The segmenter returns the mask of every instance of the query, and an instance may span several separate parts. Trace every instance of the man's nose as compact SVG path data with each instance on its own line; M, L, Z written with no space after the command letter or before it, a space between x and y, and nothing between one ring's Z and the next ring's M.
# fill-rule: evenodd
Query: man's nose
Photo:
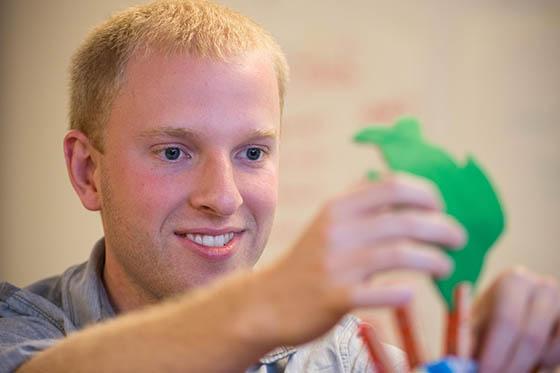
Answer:
M192 190L190 198L190 204L196 209L218 216L229 216L235 213L244 201L239 191L234 175L234 169L232 164L228 157L224 156L213 156L205 159L202 163L198 165L200 171L196 173L196 179L189 181L195 186Z

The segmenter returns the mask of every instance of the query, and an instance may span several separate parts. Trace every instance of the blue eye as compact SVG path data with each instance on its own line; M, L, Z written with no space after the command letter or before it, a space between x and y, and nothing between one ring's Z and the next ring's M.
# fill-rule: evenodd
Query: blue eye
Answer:
M246 149L246 155L247 159L254 161L256 161L260 159L262 155L263 151L262 149L254 147L253 147Z
M181 155L182 151L180 148L176 147L169 147L164 149L164 153L165 159L173 161L178 160Z

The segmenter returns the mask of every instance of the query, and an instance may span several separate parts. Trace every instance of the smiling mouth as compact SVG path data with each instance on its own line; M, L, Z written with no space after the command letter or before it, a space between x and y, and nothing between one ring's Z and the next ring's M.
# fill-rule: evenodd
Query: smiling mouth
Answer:
M180 236L185 237L191 241L200 245L208 247L223 247L227 245L234 237L234 233L232 232L218 235L194 234L188 233Z
M183 246L206 259L211 260L224 260L234 255L238 248L238 244L243 231L236 231L226 230L228 231L216 232L201 232L197 233L185 232L175 232L175 235L179 238ZM219 234L206 234L208 233L221 233Z

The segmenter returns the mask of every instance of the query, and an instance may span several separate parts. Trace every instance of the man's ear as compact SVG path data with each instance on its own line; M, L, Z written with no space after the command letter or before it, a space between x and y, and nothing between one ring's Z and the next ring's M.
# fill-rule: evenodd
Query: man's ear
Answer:
M95 176L99 171L98 157L99 153L93 146L88 138L83 132L72 129L65 135L63 145L66 164L69 177L73 187L85 208L92 211L97 211L101 209L101 198L98 185Z

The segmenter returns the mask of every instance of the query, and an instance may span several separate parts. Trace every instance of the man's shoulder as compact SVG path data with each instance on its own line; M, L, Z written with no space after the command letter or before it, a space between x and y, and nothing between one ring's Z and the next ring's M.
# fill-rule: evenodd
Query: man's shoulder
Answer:
M13 371L33 354L48 347L67 334L68 320L61 308L54 303L60 297L55 293L60 290L58 277L51 278L40 281L27 288L20 288L7 282L0 283L0 372Z
M55 327L62 332L64 331L64 314L62 311L62 298L60 288L60 276L55 276L37 282L25 288L20 288L8 282L4 282L0 283L0 317L4 326L14 323L20 324L23 320L30 324L44 322Z
M37 281L23 288L18 287L8 282L0 282L0 302L5 302L12 303L11 300L16 300L15 304L17 305L23 298L23 302L27 301L32 302L37 301L42 302L47 301L59 307L62 305L61 288L61 275L53 276Z
M42 304L46 302L52 305L60 308L63 306L62 287L63 278L71 277L74 272L82 266L73 266L66 270L63 274L48 277L37 281L25 287L21 288L8 282L0 282L0 302L6 303L10 304L13 308L19 309L18 305L27 304L27 305L37 303Z
M105 290L102 279L102 275L104 260L104 243L103 238L96 243L87 262L67 268L61 275L46 278L36 282L24 288L20 288L8 283L0 283L0 318L22 316L39 318L55 325L63 324L64 335L71 332L112 317L115 315Z
M0 318L3 319L3 324L13 321L18 317L18 321L25 320L30 323L37 322L45 322L55 327L66 335L65 329L73 324L69 321L65 311L67 301L64 292L68 292L67 286L63 286L78 272L83 269L83 265L69 267L63 274L49 277L35 282L23 288L14 285L8 282L0 282Z

